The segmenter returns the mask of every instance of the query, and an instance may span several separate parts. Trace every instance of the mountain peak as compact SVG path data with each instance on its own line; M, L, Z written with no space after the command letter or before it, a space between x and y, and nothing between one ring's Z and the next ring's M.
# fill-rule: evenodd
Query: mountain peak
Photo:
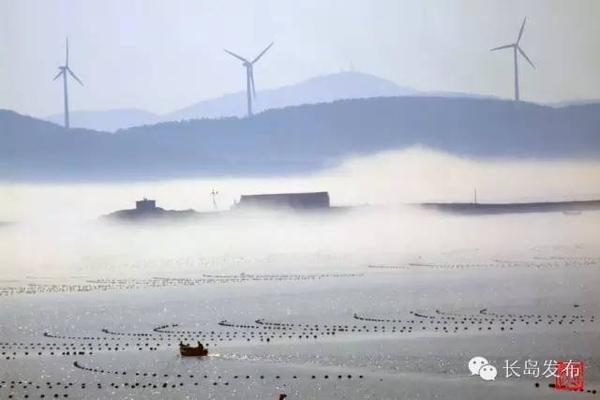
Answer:
M260 91L254 103L255 112L298 105L330 102L343 99L348 99L412 95L417 93L415 89L401 87L391 81L365 73L353 71L343 71L314 77L298 83L278 88ZM217 98L199 102L190 106L166 115L163 120L171 120L214 118L232 116L244 116L246 112L246 94L243 90Z
M383 97L382 94L405 95L413 95L418 93L415 89L407 87L402 87L391 81L371 74L357 71L341 71L339 72L322 75L310 78L297 84L288 86L299 86L303 85L307 86L316 85L327 87L342 91L354 92L358 97L353 98Z

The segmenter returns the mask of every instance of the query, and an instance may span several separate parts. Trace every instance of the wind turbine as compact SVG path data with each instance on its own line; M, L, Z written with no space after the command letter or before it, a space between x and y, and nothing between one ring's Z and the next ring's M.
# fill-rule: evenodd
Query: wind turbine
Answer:
M55 76L53 80L57 79L61 76L63 77L64 99L64 124L66 129L70 128L69 114L68 97L68 85L67 83L68 79L67 75L71 75L72 78L76 80L79 84L83 85L82 81L76 76L69 66L69 52L68 37L66 40L66 54L65 65L58 67L59 73Z
M244 63L242 64L246 69L246 81L247 103L247 112L249 117L252 116L252 98L256 97L255 85L253 71L253 65L272 47L274 43L272 41L262 52L251 61L249 61L241 56L230 51L226 49L224 49L225 52L242 61Z
M493 51L510 48L513 48L514 66L515 92L515 101L520 101L519 83L518 72L518 54L519 52L531 66L535 69L535 66L529 58L522 49L519 44L522 37L526 21L525 17L520 29L516 42L508 45L500 46L490 50Z
M212 200L213 206L215 211L218 211L218 205L217 207L216 196L220 193L213 188L211 192L210 191L211 198L212 196Z

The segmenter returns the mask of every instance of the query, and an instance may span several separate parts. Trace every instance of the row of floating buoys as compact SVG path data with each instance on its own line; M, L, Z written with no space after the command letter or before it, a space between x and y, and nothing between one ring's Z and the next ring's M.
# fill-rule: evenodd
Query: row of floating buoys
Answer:
M376 322L383 325L346 325L338 324L330 325L272 322L261 319L255 320L256 325L251 325L221 321L220 325L244 330L203 333L196 331L196 335L200 334L203 340L209 342L233 341L241 338L248 342L256 340L269 342L276 339L317 339L321 336L333 335L337 332L344 333L411 333L416 324L429 323L434 331L457 332L461 329L468 330L468 326L475 326L479 331L497 329L501 331L514 330L513 326L517 323L536 325L543 323L547 325L571 325L576 322L586 322L584 315L549 314L502 314L486 312L475 315L465 315L445 313L436 308L436 316L410 312L417 320L404 320L404 326L388 326L402 320L394 319L373 318L366 316L359 316L355 313L353 318L370 322ZM98 351L124 351L129 347L129 343L124 343L122 348L118 343L112 346L107 343L97 343L95 350L92 343L86 345L63 344L62 346L55 344L14 343L10 346L21 347L24 355L40 355L46 354L53 355L73 356L91 354L91 350ZM151 333L138 333L130 334L112 331L104 328L103 333L119 335L132 335L146 341L135 345L138 351L146 350L157 351L161 343L149 344ZM75 340L107 340L107 337L79 336L57 336L45 332L44 336L54 339ZM168 338L173 340L192 339L191 337L168 333ZM19 354L4 351L0 354L10 360ZM177 324L159 326L153 330L177 327ZM49 352L42 353L38 351L41 344L44 351L47 346ZM281 334L269 333L269 330L281 331ZM3 343L1 347L6 351L7 343ZM447 328L448 324L461 325ZM163 337L151 339L164 341ZM588 320L594 323L594 315ZM422 326L421 330L428 329ZM170 341L166 346L171 346ZM258 325L265 328L260 329Z
M510 320L514 321L518 320L522 321L534 319L541 320L544 318L559 320L565 320L567 319L575 321L585 322L586 318L589 318L590 322L594 322L595 316L593 315L587 317L581 314L524 314L502 313L489 312L486 307L485 309L480 310L479 314L474 315L472 314L464 314L444 312L437 309L434 311L438 314L455 318L471 319L491 317L502 320ZM580 307L577 304L573 307Z
M86 343L65 343L45 344L40 346L32 343L28 344L19 344L2 346L0 356L7 359L15 358L18 356L68 356L91 355L95 352L109 352L113 351L118 352L133 349L140 351L158 351L161 343L157 342L153 343L117 343L113 344L107 343L95 343L90 342Z
M193 374L189 374L187 377L181 374L173 375L165 374L161 374L157 372L145 372L138 371L129 373L129 375L158 378L169 378L186 379L186 378L193 379L197 377ZM121 375L123 376L128 375L127 371L105 370L101 368L94 368L85 366L77 361L74 361L73 366L79 369L91 372L112 375ZM325 374L321 377L324 379L353 379L353 374L343 374L331 375ZM252 379L252 375L238 375L236 374L229 378L233 380L237 380L241 379L246 380ZM216 377L208 377L210 376L205 374L197 376L208 380L215 379L220 381L226 378L220 375ZM264 374L254 378L262 380L268 379ZM281 375L275 375L272 379L278 380L283 379ZM311 375L310 380L318 379L320 376L315 375ZM290 378L296 380L301 378L297 375L292 375ZM357 379L363 379L364 375L357 375ZM125 385L135 385L129 383Z
M68 398L68 394L60 394L56 393L52 395L48 395L48 398ZM9 399L13 399L14 398L14 394L10 394L6 397ZM24 393L23 398L27 399L29 398L29 394L25 394ZM42 393L43 394L40 394L39 398L46 398L46 395Z
M184 286L192 286L204 284L219 283L232 283L248 281L274 281L297 280L310 280L332 278L345 278L363 276L363 274L326 273L322 274L299 274L277 275L248 275L244 274L228 276L216 278L162 278L140 279L101 279L87 280L81 283L59 284L52 284L30 283L23 286L13 287L0 287L0 296L9 296L23 294L72 293L76 293L96 291L120 290Z
M106 328L102 328L101 331L106 334L112 335L129 336L134 336L149 337L153 335L152 333L133 333L121 332L111 331Z
M600 266L600 258L585 258L556 260L541 259L537 258L529 261L504 261L496 260L488 262L478 263L409 263L405 265L379 265L371 264L366 267L370 269L391 270L422 270L426 269L441 270L472 269L472 268L491 269L518 268L539 268L586 267L593 267Z

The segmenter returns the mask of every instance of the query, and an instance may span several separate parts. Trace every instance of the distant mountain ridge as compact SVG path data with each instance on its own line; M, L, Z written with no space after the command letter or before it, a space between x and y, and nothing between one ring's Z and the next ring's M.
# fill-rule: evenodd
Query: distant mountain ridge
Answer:
M600 104L587 104L560 108L501 100L445 97L414 97L408 96L359 99L290 107L266 111L251 118L222 118L163 123L123 130L114 135L81 129L67 131L56 125L6 111L0 112L0 180L66 179L153 179L171 177L226 174L233 175L278 174L312 171L333 165L349 155L368 154L418 145L455 154L478 158L577 158L600 159Z
M391 81L361 72L345 71L337 73L319 76L294 84L274 89L259 90L253 104L255 112L306 104L326 103L346 99L401 96L418 96L431 95L449 97L485 97L463 93L443 92L429 93L398 85ZM245 90L202 101L189 106L166 114L160 115L137 109L120 109L104 111L71 111L71 126L76 127L111 132L136 126L146 125L164 122L206 118L241 117L246 115L246 95ZM44 118L62 125L63 113Z
M391 81L368 74L357 72L346 71L337 73L315 77L295 84L278 88L259 91L254 106L256 112L298 105L324 103L345 99L415 95L419 92L411 88L401 87ZM217 98L199 102L195 104L168 114L163 117L164 121L172 120L212 118L235 116L241 117L246 115L246 95L245 90Z

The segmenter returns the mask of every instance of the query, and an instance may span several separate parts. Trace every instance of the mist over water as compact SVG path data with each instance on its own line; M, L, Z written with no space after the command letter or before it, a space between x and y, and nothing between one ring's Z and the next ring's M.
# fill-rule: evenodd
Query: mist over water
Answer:
M133 208L135 201L145 197L157 200L157 205L166 209L194 209L198 211L212 211L213 207L210 191L214 188L218 191L217 202L221 210L228 209L243 194L314 191L329 191L333 206L370 204L389 205L435 201L471 202L476 187L479 202L507 202L600 199L600 162L580 160L548 161L503 160L483 161L463 158L418 147L400 151L391 151L369 156L358 156L347 159L338 166L314 174L273 177L204 177L195 179L151 181L123 183L0 183L0 221L57 222L92 220L119 209Z
M514 258L538 245L594 253L600 233L600 212L568 216L560 213L470 217L452 216L423 210L405 204L426 201L472 201L473 188L478 187L479 202L577 199L594 198L593 189L600 187L600 163L579 161L550 162L498 161L479 162L421 149L348 159L339 167L310 176L262 178L221 178L174 181L140 182L132 184L4 184L1 188L1 219L21 222L0 229L0 276L5 279L32 276L64 277L75 276L144 276L151 273L172 275L209 273L280 272L361 268L370 263L394 263L455 259L475 261L494 258ZM214 187L219 191L218 202L221 209L227 209L240 194L328 190L334 206L370 204L379 206L326 214L269 213L197 220L181 223L111 224L97 220L99 216L118 209L132 208L135 200L145 197L156 199L159 206L169 209L211 210L212 202L209 193Z
M0 230L0 262L2 266L2 278L86 276L144 277L150 274L171 276L210 273L286 273L362 269L370 263L394 264L412 262L460 261L475 262L493 259L523 261L534 247L545 248L549 254L556 248L566 253L593 254L597 250L597 238L600 233L600 213L595 212L572 216L559 213L472 217L445 215L409 207L350 211L336 215L275 213L228 217L216 220L202 220L186 223L154 223L131 225L107 223L71 223L53 226L29 224L17 225Z

